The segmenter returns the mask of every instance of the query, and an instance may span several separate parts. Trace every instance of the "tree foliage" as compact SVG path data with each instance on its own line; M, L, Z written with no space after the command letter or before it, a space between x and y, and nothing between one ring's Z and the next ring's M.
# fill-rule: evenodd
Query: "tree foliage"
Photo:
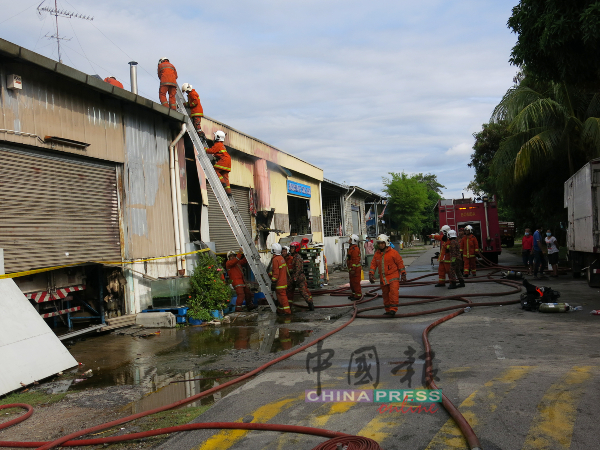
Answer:
M475 170L475 175L473 180L466 188L479 196L485 194L496 194L495 178L490 175L490 166L497 151L499 150L501 141L510 135L505 122L491 122L482 125L482 130L473 134L475 141L473 148L473 152L468 166Z
M527 67L531 74L540 80L582 86L600 86L600 59L598 55L600 51L600 2L593 0L571 0L567 1L547 0L522 0L513 9L507 24L509 28L518 35L518 40L511 53L510 62L520 67Z
M231 296L231 288L222 279L223 270L217 262L211 257L201 253L190 279L190 285L191 289L190 298L188 302L188 316L194 319L205 320L211 320L211 311L222 310L229 303Z
M403 173L390 173L391 178L383 178L384 190L388 197L388 212L392 223L392 227L404 235L411 233L422 234L429 233L434 225L435 219L433 208L441 196L441 189L446 187L438 182L436 174L422 174L422 173L410 175Z

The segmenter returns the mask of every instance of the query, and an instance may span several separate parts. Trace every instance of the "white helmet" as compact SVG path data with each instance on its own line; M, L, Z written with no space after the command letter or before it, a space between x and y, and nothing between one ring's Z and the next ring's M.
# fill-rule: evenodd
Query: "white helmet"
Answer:
M163 57L159 59L159 64L169 59L167 57Z
M464 229L466 231L472 232L473 231L473 227L471 225L467 225Z
M223 131L219 130L214 133L214 141L220 142L224 142L225 138L225 134Z
M350 237L351 243L354 244L358 244L359 240L359 239L358 235L354 234L353 233Z
M451 227L449 225L445 225L441 227L441 231L446 234L451 230Z
M227 259L228 259L232 256L236 256L236 252L232 251L228 251L227 254Z
M184 83L181 88L182 91L185 92L191 92L193 88L191 84L188 83Z
M283 246L282 249L287 251L287 253L290 253L290 247L288 246Z
M448 231L448 237L451 238L456 238L457 236L457 235L456 231L451 229L452 230Z
M271 247L271 253L275 255L280 255L282 250L282 246L278 243L274 243Z
M382 235L377 236L376 241L377 243L381 242L385 242L387 248L388 247L390 246L390 241L388 236L384 234L380 234Z

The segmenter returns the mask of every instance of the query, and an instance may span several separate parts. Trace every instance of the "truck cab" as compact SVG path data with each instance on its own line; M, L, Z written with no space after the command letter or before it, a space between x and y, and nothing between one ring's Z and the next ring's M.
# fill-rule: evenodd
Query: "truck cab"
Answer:
M485 258L495 263L498 263L498 257L501 252L501 244L500 231L498 217L497 205L494 197L483 196L481 199L461 198L463 199L440 199L436 207L439 215L439 226L448 225L457 232L468 225L473 226L473 233L477 238L481 252Z

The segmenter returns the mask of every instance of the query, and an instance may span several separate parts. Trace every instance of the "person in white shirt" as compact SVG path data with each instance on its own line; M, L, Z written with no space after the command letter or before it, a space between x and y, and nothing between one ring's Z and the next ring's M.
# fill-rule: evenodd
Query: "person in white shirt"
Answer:
M553 236L550 230L547 230L546 235L545 242L547 247L548 261L552 268L553 272L552 277L558 277L558 261L559 251L557 243L557 239Z

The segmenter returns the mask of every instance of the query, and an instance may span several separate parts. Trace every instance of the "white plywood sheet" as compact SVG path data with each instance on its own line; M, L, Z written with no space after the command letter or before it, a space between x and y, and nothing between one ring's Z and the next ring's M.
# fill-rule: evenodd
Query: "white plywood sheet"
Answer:
M7 393L20 388L22 383L27 385L75 366L77 362L40 316L12 279L0 279L0 395Z

